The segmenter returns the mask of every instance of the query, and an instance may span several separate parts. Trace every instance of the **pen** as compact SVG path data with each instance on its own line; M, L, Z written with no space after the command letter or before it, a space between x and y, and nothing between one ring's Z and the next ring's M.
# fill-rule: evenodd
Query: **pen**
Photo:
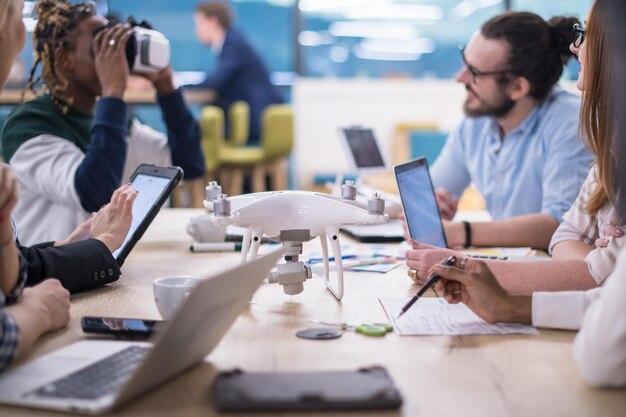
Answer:
M396 319L399 319L419 298L440 279L440 276L435 273L431 273L428 277L424 285L420 288L415 296L402 308L400 313ZM441 262L442 265L453 265L456 261L456 256L450 256Z
M242 247L242 243L228 242L210 242L206 243L194 243L190 245L190 252L209 252L232 251L241 251Z

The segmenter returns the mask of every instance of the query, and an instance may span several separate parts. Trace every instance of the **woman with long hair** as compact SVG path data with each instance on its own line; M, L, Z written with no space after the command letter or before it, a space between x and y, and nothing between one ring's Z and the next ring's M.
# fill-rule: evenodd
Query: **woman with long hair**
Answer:
M503 288L486 263L464 258L455 266L448 267L436 265L430 270L442 276L436 287L450 303L464 303L479 316L489 322L500 322L532 324L539 327L567 329L581 329L574 343L574 356L583 376L590 384L600 387L621 386L626 385L626 304L623 299L626 292L626 250L621 250L615 268L603 287L584 292L535 292L531 295L512 295ZM599 0L594 4L587 23L589 28L576 27L572 50L577 54L582 65L578 86L583 92L583 105L581 111L581 128L585 134L587 142L598 157L598 163L581 192L580 204L571 208L577 212L575 221L587 222L590 227L597 227L600 218L616 212L616 187L614 174L619 165L615 155L617 127L616 113L612 100L611 87L614 83L613 53L607 31L605 1Z

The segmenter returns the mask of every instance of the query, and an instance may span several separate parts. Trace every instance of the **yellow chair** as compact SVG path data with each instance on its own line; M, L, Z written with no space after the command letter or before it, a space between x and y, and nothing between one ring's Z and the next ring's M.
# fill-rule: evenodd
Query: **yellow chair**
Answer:
M205 195L205 188L207 180L219 180L219 149L223 146L224 138L224 115L221 108L213 106L205 106L202 111L202 115L200 119L201 141L201 145L205 158L206 173L204 178L195 179L191 181L183 181L174 191L172 195L172 207L182 207L185 193L189 195L190 206L196 208L202 208Z
M229 146L245 146L249 138L250 116L250 109L249 105L246 101L240 100L231 104L228 110L229 136L227 142Z
M264 111L262 121L261 143L264 151L264 169L266 173L270 178L272 188L279 190L283 190L287 189L287 159L294 145L294 120L293 111L291 107L287 105L270 105Z
M289 106L281 105L272 105L265 109L262 118L262 131L260 145L255 147L239 146L229 146L224 139L223 128L224 113L220 108L213 106L208 106L203 109L201 117L202 144L207 165L207 180L218 180L227 195L240 195L243 190L243 181L246 174L250 175L252 192L266 191L265 177L269 174L273 189L287 189L286 158L289 154L293 146L294 137L293 124L293 112Z

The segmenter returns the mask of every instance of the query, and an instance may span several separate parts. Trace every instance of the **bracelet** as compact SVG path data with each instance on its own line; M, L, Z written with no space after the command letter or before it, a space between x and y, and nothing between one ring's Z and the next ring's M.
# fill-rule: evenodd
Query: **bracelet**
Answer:
M465 231L465 242L464 247L467 248L471 246L472 246L472 239L471 226L469 222L467 221L462 221Z

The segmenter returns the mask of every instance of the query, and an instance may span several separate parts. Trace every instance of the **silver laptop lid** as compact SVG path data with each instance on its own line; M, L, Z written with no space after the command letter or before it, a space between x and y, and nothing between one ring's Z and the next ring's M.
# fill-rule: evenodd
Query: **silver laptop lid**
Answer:
M157 337L154 347L120 392L114 405L120 405L153 388L203 360L216 346L248 303L256 291L283 253L284 249L280 248L254 260L208 278L194 289L185 303L168 325Z

